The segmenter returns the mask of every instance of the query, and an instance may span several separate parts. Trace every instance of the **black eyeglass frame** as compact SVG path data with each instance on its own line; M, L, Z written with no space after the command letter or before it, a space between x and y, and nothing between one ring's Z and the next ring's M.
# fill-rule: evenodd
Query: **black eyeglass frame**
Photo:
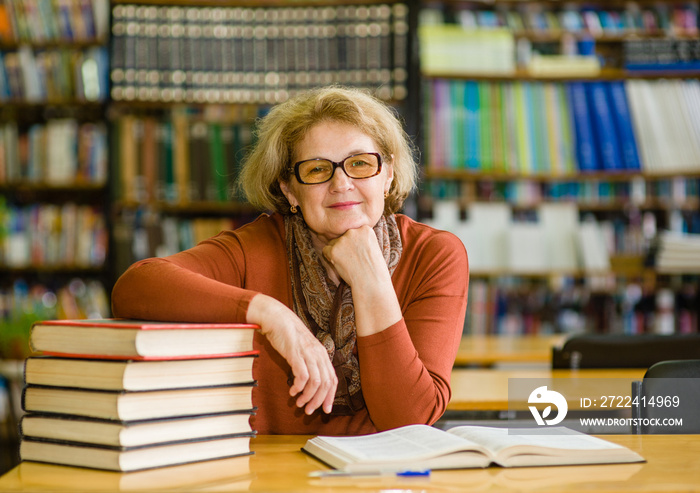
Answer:
M346 175L350 178L356 180L371 178L381 173L382 167L382 158L380 153L374 152L362 152L348 156L340 162L335 162L329 159L323 158L316 158L295 162L289 169L289 171L293 171L298 183L306 185L313 185L325 183L331 180L333 177L337 168L341 168ZM350 176L344 166L347 161L352 158L361 155L374 155L377 159L377 170L373 175L357 178ZM312 161L323 161L331 163L332 167L333 167L329 178L320 182L309 183L303 181L300 175L299 170L300 165Z

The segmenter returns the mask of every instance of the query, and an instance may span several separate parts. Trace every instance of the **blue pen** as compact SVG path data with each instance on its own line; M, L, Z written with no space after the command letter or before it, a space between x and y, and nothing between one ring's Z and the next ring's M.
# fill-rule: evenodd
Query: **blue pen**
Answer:
M395 472L369 471L363 471L351 472L339 470L321 470L319 471L313 471L309 473L309 477L319 478L330 477L352 477L375 476L386 476L409 477L430 477L430 470L411 470Z
M423 477L430 476L430 470L422 470L412 471L408 470L410 471L404 471L396 473L396 476L405 477Z

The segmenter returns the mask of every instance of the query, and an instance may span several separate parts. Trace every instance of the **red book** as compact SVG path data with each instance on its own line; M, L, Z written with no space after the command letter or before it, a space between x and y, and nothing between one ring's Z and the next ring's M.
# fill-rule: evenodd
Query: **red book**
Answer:
M30 346L33 351L51 355L85 358L108 359L160 360L242 356L256 354L253 348L253 335L258 326L251 324L192 323L146 321L123 319L89 319L85 320L53 320L37 322L32 325L30 336Z

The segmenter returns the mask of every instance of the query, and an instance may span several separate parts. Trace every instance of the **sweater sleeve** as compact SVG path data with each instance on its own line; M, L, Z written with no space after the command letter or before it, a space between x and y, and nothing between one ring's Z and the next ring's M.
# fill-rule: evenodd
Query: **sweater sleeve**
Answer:
M450 376L462 333L467 300L468 282L468 258L462 242L450 233L435 233L423 250L415 258L407 287L395 286L401 303L404 318L385 330L367 337L357 338L363 393L372 420L378 431L416 423L432 424L443 414L451 397Z
M225 232L190 249L165 258L151 258L133 264L118 280L112 292L112 309L114 316L118 317L153 320L171 320L191 322L245 322L248 304L256 293L242 288L245 277L245 256L234 233Z

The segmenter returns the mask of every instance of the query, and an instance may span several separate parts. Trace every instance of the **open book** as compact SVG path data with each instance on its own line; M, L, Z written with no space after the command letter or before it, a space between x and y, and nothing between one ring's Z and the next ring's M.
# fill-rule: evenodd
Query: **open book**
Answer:
M508 429L477 426L458 426L446 431L426 425L412 425L369 435L350 437L336 437L318 436L307 441L302 450L308 453L334 468L349 472L382 472L419 471L433 469L481 468L494 464L508 467L586 464L644 462L643 458L628 448L563 427L552 427L513 431Z

